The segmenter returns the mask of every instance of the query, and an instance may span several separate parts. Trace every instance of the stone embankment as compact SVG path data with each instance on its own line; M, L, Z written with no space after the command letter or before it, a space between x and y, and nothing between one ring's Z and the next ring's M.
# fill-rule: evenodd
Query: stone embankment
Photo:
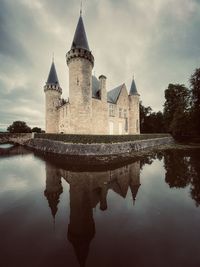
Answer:
M68 155L91 156L107 156L112 155L127 154L150 148L163 145L172 144L175 140L171 137L164 137L162 138L157 138L153 139L143 140L128 142L108 144L74 144L66 143L58 141L54 141L45 139L30 139L26 144L28 147L45 152L54 153L62 155Z
M0 144L11 143L13 143L23 145L29 140L34 137L32 133L1 133L0 136Z
M63 155L69 155L76 156L74 155L85 156L101 156L120 155L129 154L133 152L137 152L146 149L174 143L174 139L170 136L143 140L138 140L126 142L110 143L105 144L105 143L81 144L67 143L60 141L38 138L34 138L34 135L30 133L26 134L0 134L0 143L14 143L22 145L33 149L38 151Z

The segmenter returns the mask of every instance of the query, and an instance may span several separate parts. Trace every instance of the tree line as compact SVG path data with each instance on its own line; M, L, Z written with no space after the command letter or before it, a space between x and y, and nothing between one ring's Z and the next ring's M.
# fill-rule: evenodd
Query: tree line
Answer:
M167 89L165 91L165 100L163 108L163 111L153 112L151 107L144 107L140 102L140 121L141 133L170 133L177 139L181 139L200 136L200 68L197 68L191 76L189 82L189 88L182 84L169 84Z
M7 129L8 132L13 133L29 133L33 132L40 133L44 132L41 128L37 127L34 127L32 128L27 125L26 122L22 121L14 121Z

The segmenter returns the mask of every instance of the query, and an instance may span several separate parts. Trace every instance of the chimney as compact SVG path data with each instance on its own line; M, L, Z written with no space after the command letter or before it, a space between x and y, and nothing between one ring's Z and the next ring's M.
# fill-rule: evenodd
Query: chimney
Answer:
M100 87L101 101L107 101L107 97L106 82L106 78L107 80L106 76L102 75L100 77L99 75Z

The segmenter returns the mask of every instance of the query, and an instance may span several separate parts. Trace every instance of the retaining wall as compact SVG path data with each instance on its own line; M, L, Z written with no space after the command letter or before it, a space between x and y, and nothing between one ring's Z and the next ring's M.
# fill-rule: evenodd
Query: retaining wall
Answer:
M14 143L22 145L32 138L33 138L33 134L31 133L1 133L0 136L0 144L9 143Z
M113 155L128 154L132 152L137 151L143 150L148 148L157 147L161 145L172 144L175 140L171 137L164 137L162 138L157 138L153 139L143 140L128 142L108 144L77 144L67 143L45 139L41 139L37 138L33 139L29 139L25 144L27 146L34 149L45 152L54 153L62 155L68 155L91 156L104 156Z

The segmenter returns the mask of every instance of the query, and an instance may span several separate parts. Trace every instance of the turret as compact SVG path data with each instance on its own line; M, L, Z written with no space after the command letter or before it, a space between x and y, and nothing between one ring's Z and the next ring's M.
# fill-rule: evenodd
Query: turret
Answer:
M70 110L73 115L73 120L71 120L71 132L74 133L87 134L92 133L92 71L94 63L94 58L89 48L84 26L82 16L80 16L70 51L66 55L66 61L69 68L69 92Z
M46 126L46 132L49 133L58 133L59 129L59 116L57 108L59 105L60 99L62 92L62 90L59 84L54 62L52 62L52 63L47 81L45 87L44 85L45 99L45 106Z
M134 76L133 78L129 94L129 134L140 134L140 116L139 111L140 113L139 106L140 96L138 93L134 79Z

